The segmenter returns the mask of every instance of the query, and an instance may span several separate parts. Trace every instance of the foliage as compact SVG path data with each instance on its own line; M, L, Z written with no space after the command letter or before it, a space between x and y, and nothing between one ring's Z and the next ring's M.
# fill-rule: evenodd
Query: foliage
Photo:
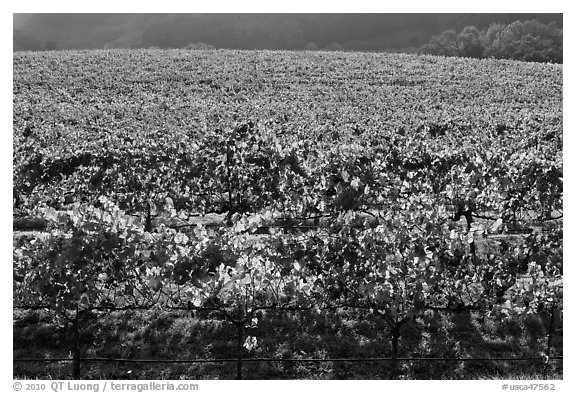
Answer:
M453 30L447 30L432 37L429 43L422 48L425 53L444 56L457 56L460 54L458 46L458 37L457 33Z
M526 61L551 62L562 62L563 35L561 30L554 24L544 24L533 20L522 22L517 21L507 26L491 26L486 37L485 46L486 55L498 58L508 58Z
M543 23L555 22L562 26L562 14L539 13L533 14L499 14L479 13L472 14L444 13L412 13L404 14L390 13L354 14L204 14L184 14L14 14L14 50L46 50L45 41L54 41L57 48L68 49L123 48L181 48L190 43L204 42L218 48L257 49L304 49L307 43L314 42L321 48L338 41L349 50L369 51L408 50L422 45L433 35L448 29L459 31L467 25L473 25L485 30L491 23L510 23L514 21L535 19Z
M396 358L402 333L422 324L431 312L477 312L490 319L511 321L539 312L562 313L562 241L563 179L562 144L562 66L533 65L497 60L481 61L420 56L316 52L296 53L155 50L16 54L14 58L14 215L40 217L48 222L48 234L39 237L21 236L14 243L14 304L18 307L44 307L64 316L85 311L152 309L209 312L237 327L238 358L259 350L259 339L253 334L268 310L323 312L351 308L382 320L391 336L390 352ZM473 51L479 32L468 27L462 35L449 34L460 48Z
M549 62L562 63L563 59L562 51L563 45L563 39L562 30L553 23L547 24L534 20L527 21L517 21L508 25L497 23L490 25L486 30L480 31L474 26L467 26L458 34L453 30L445 31L431 38L430 42L422 47L423 53L446 56L458 56L479 58L490 57L535 62Z

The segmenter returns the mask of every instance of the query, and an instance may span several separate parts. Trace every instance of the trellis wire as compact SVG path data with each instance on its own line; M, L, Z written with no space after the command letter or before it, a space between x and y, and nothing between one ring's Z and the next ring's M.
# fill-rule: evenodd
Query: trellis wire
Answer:
M398 358L394 359L389 357L361 358L331 358L323 359L319 358L303 359L289 358L285 359L281 358L243 358L242 362L364 362L391 361L393 360L407 362L413 361L434 362L438 362L453 361L458 362L475 361L479 362L498 361L522 361L539 360L545 363L551 361L563 361L562 356L548 358L542 357L501 358L456 358L422 357ZM112 358L81 358L80 362L110 362L133 363L212 363L237 362L238 358L208 359L134 359ZM72 362L73 358L22 358L20 359L13 359L14 362Z

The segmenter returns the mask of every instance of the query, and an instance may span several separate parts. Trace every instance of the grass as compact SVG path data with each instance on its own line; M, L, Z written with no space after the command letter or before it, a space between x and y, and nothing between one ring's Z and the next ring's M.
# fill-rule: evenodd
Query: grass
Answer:
M82 337L83 357L143 359L212 359L235 358L235 328L227 322L207 315L150 311L146 312L111 312L89 320L84 327ZM381 320L354 311L317 314L313 312L290 313L270 312L260 315L258 327L247 329L246 334L257 337L258 345L253 351L244 353L244 357L292 359L386 357L391 352L387 327ZM441 315L437 314L403 325L400 357L533 357L545 348L546 338L541 319L537 318L514 324L486 320L474 314ZM400 379L544 379L544 365L541 361L499 362L412 362L400 363ZM387 362L321 362L244 362L243 372L246 379L386 379L389 375ZM82 378L90 379L235 379L236 363L155 364L87 362L82 365ZM16 313L14 329L14 358L47 357L69 357L69 329L52 323L49 313L35 311ZM41 378L70 379L70 363L22 363L14 362L14 378ZM562 379L561 364L550 363L547 379ZM555 354L561 354L562 337L558 336L553 343Z
M563 380L563 376L561 371L551 372L547 374L540 371L526 372L519 371L517 372L513 372L507 373L503 375L499 374L471 374L465 379L474 380L517 380L530 381L553 380L551 381L559 380ZM450 379L449 377L444 379Z

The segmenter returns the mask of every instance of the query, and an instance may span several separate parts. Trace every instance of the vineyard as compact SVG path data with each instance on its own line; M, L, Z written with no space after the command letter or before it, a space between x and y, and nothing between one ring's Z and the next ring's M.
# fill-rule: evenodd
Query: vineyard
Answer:
M563 260L563 182L562 65L395 54L325 52L112 50L108 51L16 52L13 58L13 236L14 376L29 378L171 378L322 378L459 379L541 375L562 378ZM154 360L176 361L154 364L129 362Z

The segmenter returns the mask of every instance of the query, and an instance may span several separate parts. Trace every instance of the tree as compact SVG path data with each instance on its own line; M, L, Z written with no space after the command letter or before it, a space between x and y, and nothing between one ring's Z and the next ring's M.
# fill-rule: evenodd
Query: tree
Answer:
M562 31L554 23L544 24L536 20L522 21L516 21L508 25L500 24L491 24L486 31L481 31L474 26L467 26L457 35L454 30L445 31L433 37L430 42L422 47L422 51L429 54L447 56L459 56L479 58L487 56L504 59L512 59L525 61L554 62L562 62Z
M498 58L508 58L525 61L535 61L544 62L548 61L559 62L563 62L562 49L563 45L562 30L557 27L554 23L544 24L535 20L521 22L517 21L506 26L502 25L491 25L487 31L484 40L486 48L486 54Z
M483 57L484 47L482 41L481 32L474 26L466 26L458 35L457 39L458 43L458 51L460 56L478 58Z
M506 24L491 24L484 35L484 44L485 48L484 55L491 57L497 57L501 43L500 43L503 34L506 29Z
M424 45L423 49L424 53L445 56L459 56L458 36L454 30L447 30L438 35L432 37L432 38L428 44Z

